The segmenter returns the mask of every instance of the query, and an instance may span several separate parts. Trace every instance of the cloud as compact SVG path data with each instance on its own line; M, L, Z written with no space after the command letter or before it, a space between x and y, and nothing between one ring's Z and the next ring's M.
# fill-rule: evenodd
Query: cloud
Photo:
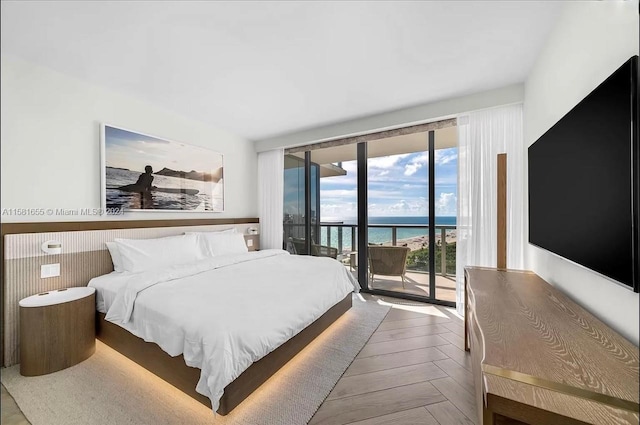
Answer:
M422 166L422 164L420 163L413 163L409 164L406 164L405 167L404 175L407 176L411 176L417 172Z
M449 148L447 149L441 149L435 151L435 159L436 165L444 165L457 160L458 156L458 148Z
M401 199L393 203L379 203L369 204L368 210L369 216L423 216L427 214L428 210L428 203L426 198L416 198L408 200Z
M342 162L342 163L341 167L349 173L356 173L357 171L357 161L345 161L347 162Z
M348 176L339 176L325 177L321 178L321 188L331 187L336 186L345 187L343 186L350 187L357 187L357 179L355 175L351 176L347 175Z
M373 158L368 159L368 167L371 168L386 169L394 167L399 161L405 158L411 154L400 154L396 155L392 155L383 157Z
M321 221L342 221L346 219L355 219L357 216L357 202L338 202L336 203L321 203L320 213L321 215Z
M457 198L455 193L446 193L442 192L436 201L435 208L436 216L455 216L457 209Z
M413 158L411 162L416 163L427 164L428 162L428 155L427 153L423 153L418 156L414 158Z
M444 186L457 186L457 173L448 173L440 172L436 171L436 177L435 182L436 188Z
M357 198L357 189L348 190L338 189L321 189L320 193L321 201L324 200L336 198Z
M405 169L404 174L406 176L411 176L415 174L422 166L428 163L428 154L421 154L411 159L411 161L405 165Z
M392 191L384 188L376 189L368 189L368 198L370 203L378 201L389 200L397 201L398 199L407 198L411 196L411 194L399 192L398 187L394 187Z

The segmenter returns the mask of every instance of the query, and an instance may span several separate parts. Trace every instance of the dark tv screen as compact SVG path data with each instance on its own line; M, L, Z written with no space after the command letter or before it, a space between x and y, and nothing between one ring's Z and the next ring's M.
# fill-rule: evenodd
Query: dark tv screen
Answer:
M624 64L528 148L529 188L529 242L597 272L637 291L640 259L638 255L638 152L637 83L638 56L634 56Z

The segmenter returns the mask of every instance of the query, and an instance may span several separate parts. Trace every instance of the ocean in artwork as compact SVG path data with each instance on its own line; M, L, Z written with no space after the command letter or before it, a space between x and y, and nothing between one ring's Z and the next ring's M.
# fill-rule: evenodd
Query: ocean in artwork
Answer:
M136 183L143 171L134 171L117 168L106 167L106 206L108 210L115 209L135 210L142 209L196 211L219 211L223 209L223 179L214 184L213 194L209 194L212 182L208 182L163 175L153 174L153 185L159 188L168 189L174 189L177 193L173 193L154 190L149 193L147 201L152 201L145 206L145 200L142 195L138 193L120 190L117 188ZM182 189L189 193L179 193Z

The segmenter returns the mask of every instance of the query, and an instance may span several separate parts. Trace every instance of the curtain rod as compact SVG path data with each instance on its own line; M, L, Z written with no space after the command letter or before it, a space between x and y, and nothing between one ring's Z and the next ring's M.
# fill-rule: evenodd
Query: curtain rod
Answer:
M394 129L337 139L300 146L293 147L285 149L285 153L289 154L307 151L365 142L387 138L440 129L456 126L458 122L456 118L449 119L421 124Z

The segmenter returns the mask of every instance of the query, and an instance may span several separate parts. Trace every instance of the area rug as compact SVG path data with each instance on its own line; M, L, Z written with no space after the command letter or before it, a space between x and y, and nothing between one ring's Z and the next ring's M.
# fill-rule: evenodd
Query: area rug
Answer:
M389 308L354 294L352 308L227 416L214 415L212 411L110 348L98 341L96 353L86 361L62 371L39 377L21 377L18 365L3 370L1 380L32 425L100 425L145 424L282 425L301 425L307 423L387 314Z

